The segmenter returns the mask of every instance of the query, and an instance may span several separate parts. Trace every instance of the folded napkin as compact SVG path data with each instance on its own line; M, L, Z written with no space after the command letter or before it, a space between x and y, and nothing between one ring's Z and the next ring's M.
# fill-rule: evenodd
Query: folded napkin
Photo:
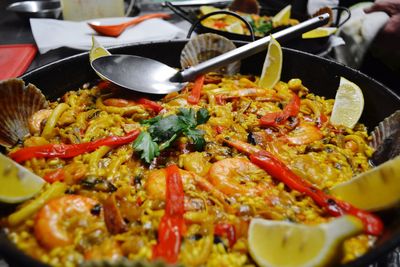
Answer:
M101 45L107 47L135 42L164 40L168 40L176 38L182 38L186 35L183 30L168 22L161 19L155 18L143 22L128 28L117 38L98 35L94 30L87 25L87 21L78 22L49 19L30 19L31 28L34 38L39 49L40 53L45 53L50 50L64 46L78 49L89 50L92 44L91 37L94 35ZM127 21L133 18L105 18L95 20L105 24L113 24Z
M31 63L35 56L37 52L37 47L33 44L14 44L10 45L0 45L0 80L17 77L24 73Z
M344 39L346 45L334 47L337 61L354 68L359 68L363 61L365 55L373 41L381 29L387 22L390 16L383 12L375 12L366 14L363 10L374 3L360 3L350 8L352 14L350 20L345 23L338 32L338 35Z

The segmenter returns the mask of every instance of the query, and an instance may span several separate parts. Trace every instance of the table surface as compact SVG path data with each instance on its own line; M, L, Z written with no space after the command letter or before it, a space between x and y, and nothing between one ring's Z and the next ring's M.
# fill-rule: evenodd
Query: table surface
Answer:
M35 42L30 27L29 22L21 20L16 14L6 11L6 6L17 1L7 0L0 0L0 44L34 44ZM76 54L80 53L83 51L69 48L61 48L42 54L37 54L31 65L29 66L28 71L44 65L53 61ZM398 257L399 254L392 254L383 258L369 267L399 266L400 266L400 259L393 259L394 257ZM390 87L391 83L391 80L398 77L390 77L386 80L380 80L379 77L374 77L378 80ZM0 267L6 267L8 266L0 257ZM386 263L389 258L390 264Z

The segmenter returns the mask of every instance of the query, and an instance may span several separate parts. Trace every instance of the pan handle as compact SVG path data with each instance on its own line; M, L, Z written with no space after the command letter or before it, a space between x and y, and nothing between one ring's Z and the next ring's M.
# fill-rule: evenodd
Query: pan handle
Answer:
M187 21L191 24L195 23L196 21L192 19L189 13L181 8L175 5L168 1L164 2L163 1L163 5L168 7L169 8L176 14L183 19Z
M194 23L192 25L188 32L187 37L189 39L192 33L199 24L205 19L211 16L219 14L225 14L233 16L239 19L243 22L244 22L250 33L250 35L251 41L255 41L255 37L254 32L252 27L248 21L238 14L234 12L226 10L221 10L219 11L211 12L201 17Z
M350 18L351 17L351 13L349 9L346 7L341 6L337 6L330 9L339 11L337 13L335 25L338 28L345 24ZM343 10L346 14L347 15L345 19L341 22L340 23L341 16L343 12L342 12Z

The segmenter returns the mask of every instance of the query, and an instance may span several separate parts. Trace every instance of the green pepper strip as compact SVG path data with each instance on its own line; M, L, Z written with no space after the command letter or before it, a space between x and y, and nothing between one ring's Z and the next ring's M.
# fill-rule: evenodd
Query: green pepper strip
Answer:
M161 220L158 230L158 238L159 242L153 248L153 259L162 258L168 263L173 264L177 262L179 254L182 236L185 230L184 211L184 194L182 180L178 167L175 165L171 165L166 168L167 175L166 178L166 204L165 213Z
M139 130L135 130L128 133L124 136L112 136L89 142L78 144L48 144L39 146L27 147L18 150L9 154L12 159L17 162L20 163L33 158L71 158L87 152L91 152L101 146L117 146L125 144L132 142L136 139L140 132Z

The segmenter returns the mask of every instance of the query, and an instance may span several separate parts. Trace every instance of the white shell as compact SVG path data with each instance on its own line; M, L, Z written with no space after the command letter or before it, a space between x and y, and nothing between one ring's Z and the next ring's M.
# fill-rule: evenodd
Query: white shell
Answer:
M182 68L185 68L196 65L202 62L227 52L236 48L236 47L232 41L222 36L215 34L209 33L198 35L191 39L185 46L182 51L180 61ZM240 61L237 61L226 66L216 71L226 74L237 74L240 70Z
M35 112L48 106L48 103L45 97L37 87L31 84L25 85L24 81L20 79L8 79L0 82L0 126L0 145L9 147L15 145L18 141L23 139L29 132L29 127L28 120Z
M376 150L372 156L372 160L375 165L378 165L390 159L395 157L400 154L400 109L378 124L375 128L371 134L372 139L370 145Z

